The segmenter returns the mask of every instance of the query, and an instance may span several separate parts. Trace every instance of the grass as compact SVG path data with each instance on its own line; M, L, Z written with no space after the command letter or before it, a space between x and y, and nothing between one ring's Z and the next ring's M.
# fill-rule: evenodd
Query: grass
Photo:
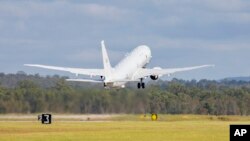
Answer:
M0 141L30 141L28 140L37 141L73 141L77 140L100 141L153 141L151 140L160 141L229 141L229 124L250 124L250 117L248 116L243 117L239 116L223 116L219 117L213 116L185 115L159 115L159 121L150 121L150 116L136 115L118 115L107 118L107 121L82 121L78 120L72 121L55 120L51 125L42 125L40 122L31 120L32 121L0 121Z

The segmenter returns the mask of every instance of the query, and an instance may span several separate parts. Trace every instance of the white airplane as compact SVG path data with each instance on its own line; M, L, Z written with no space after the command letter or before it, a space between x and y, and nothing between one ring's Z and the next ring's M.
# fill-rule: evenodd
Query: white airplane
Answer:
M145 88L145 83L142 81L149 76L152 80L156 80L163 75L167 75L169 76L174 73L183 71L187 71L201 68L215 66L213 65L205 65L189 67L181 68L172 68L164 69L157 67L150 69L146 68L146 65L150 62L151 58L151 51L149 47L145 45L138 46L129 54L124 58L114 67L111 66L107 52L105 46L104 41L101 41L102 52L103 62L103 69L91 69L73 68L63 67L51 66L35 64L23 64L26 66L42 68L54 70L63 71L69 72L78 75L84 75L91 76L91 79L67 79L67 81L90 82L99 83L103 83L105 88L124 88L126 83L133 81L138 82L137 87L140 88ZM93 79L92 76L99 76L99 79Z

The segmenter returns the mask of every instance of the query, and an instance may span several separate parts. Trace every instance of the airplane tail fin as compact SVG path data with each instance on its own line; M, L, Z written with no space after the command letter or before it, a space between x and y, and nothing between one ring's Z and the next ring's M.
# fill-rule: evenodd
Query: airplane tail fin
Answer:
M112 72L112 67L111 67L108 55L106 49L104 42L104 40L102 40L101 43L102 50L103 64L104 68L105 80L109 81L108 80L110 79Z

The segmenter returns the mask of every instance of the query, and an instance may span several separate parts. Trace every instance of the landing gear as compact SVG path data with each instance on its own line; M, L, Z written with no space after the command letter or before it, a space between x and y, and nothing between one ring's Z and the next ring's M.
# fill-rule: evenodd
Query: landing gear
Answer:
M141 85L141 83L138 83L137 86L138 89L140 89Z
M141 83L143 90L145 87L145 83Z
M142 78L141 78L139 83L137 84L137 88L140 89L140 88L144 89L145 87L145 83L144 83Z

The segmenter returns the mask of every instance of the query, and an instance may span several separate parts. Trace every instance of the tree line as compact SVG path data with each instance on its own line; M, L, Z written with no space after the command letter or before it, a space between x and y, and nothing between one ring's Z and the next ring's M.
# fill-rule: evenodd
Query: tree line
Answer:
M222 115L250 115L250 82L237 81L231 80L216 81L210 80L203 80L197 81L195 80L187 81L176 79L169 81L149 81L145 90L135 88L136 84L132 83L128 85L128 88L122 89L104 89L101 85L86 83L81 83L65 82L66 77L54 76L41 77L39 74L33 75L28 75L20 72L16 74L0 74L0 114L11 113L39 113L43 112L62 113L93 113L97 114L108 113L152 113L177 114L199 114Z

